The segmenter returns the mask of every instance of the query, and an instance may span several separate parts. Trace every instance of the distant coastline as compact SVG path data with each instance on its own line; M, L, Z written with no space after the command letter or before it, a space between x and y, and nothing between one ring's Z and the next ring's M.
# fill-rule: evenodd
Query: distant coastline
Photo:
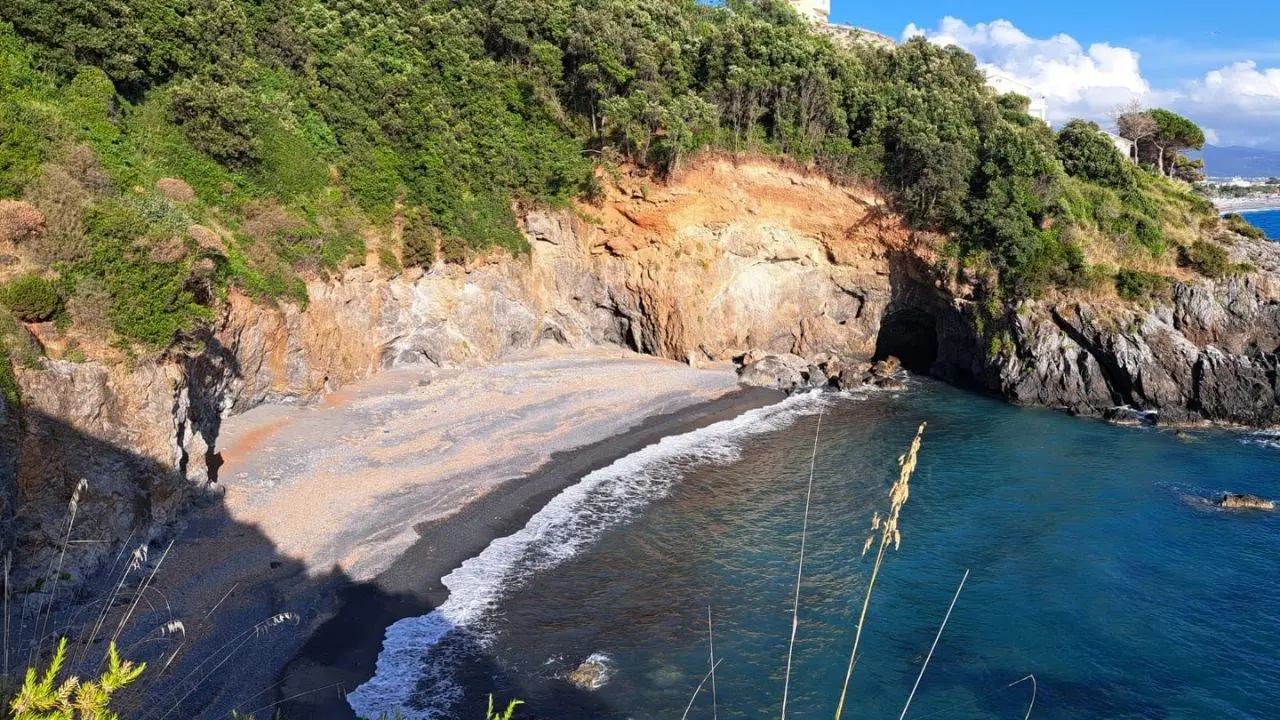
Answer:
M1228 213L1232 212L1243 213L1273 210L1280 210L1280 196L1258 196L1256 197L1222 198L1211 198L1212 202L1220 213Z

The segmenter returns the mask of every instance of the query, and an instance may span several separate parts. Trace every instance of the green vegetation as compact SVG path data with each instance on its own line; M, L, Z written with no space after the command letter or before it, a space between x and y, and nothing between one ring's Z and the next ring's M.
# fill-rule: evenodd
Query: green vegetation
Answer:
M1099 185L1117 190L1132 190L1136 185L1134 167L1127 162L1097 124L1081 120L1073 120L1063 127L1057 138L1059 154L1067 174Z
M1238 213L1228 213L1222 218L1228 230L1252 239L1265 239L1265 233L1262 229L1250 224L1247 219Z
M138 679L145 669L145 664L137 665L120 659L113 641L109 646L107 667L96 680L81 680L75 677L58 680L66 657L67 640L63 638L59 642L48 668L42 672L34 668L27 669L24 683L10 703L13 720L118 720L119 716L108 708L112 696Z
M16 317L25 322L42 322L52 319L60 308L60 298L52 283L38 275L30 274L18 277L0 287L0 303L7 307Z
M678 173L684 160L704 148L791 158L837 177L878 182L913 225L952 237L947 255L962 265L991 267L1006 299L1095 281L1090 248L1102 242L1137 247L1156 259L1199 238L1171 236L1170 227L1201 227L1175 185L1132 168L1086 123L1071 123L1059 134L1025 114L1026 98L994 95L972 55L915 39L894 51L845 49L816 34L782 0L732 0L720 5L687 0L354 0L339 7L321 0L143 0L92 5L79 0L14 0L0 5L0 204L0 225L27 259L59 271L56 289L74 325L104 323L120 340L157 350L190 333L210 316L210 306L231 286L266 301L306 301L305 282L364 261L366 235L403 223L403 265L428 268L439 259L455 264L498 247L516 256L528 250L512 208L598 197L597 163L626 158L663 176ZM1179 151L1204 142L1198 128L1170 112L1151 110L1133 116L1142 158L1164 175L1193 174Z
M1167 299L1172 291L1173 284L1172 279L1165 276L1137 270L1124 269L1119 271L1116 276L1116 287L1118 295L1127 300L1143 302L1148 302L1155 299Z

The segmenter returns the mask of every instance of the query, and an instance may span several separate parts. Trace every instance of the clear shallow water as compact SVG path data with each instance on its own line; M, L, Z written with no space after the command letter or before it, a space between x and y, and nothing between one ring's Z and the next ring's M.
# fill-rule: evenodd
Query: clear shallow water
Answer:
M440 643L393 628L391 636L414 650L400 655L399 675L381 671L382 678L398 678L400 699L420 703L461 698L445 716L477 717L487 693L523 698L538 716L560 718L680 717L707 668L707 606L715 621L718 717L777 718L816 405L826 404L817 466L789 716L828 719L835 707L868 564L858 558L874 510L883 510L898 456L922 419L931 423L902 520L903 546L885 560L848 701L853 717L897 717L964 569L973 571L912 706L911 718L1021 718L1031 691L1027 684L1004 687L1031 672L1038 680L1035 718L1275 718L1280 683L1280 514L1222 512L1185 500L1230 490L1280 497L1280 451L1263 438L1220 431L1194 432L1192 442L1162 430L1113 427L1048 411L1017 409L929 381L915 381L908 393L795 399L786 408L707 433L675 452L625 464L558 512L560 530L533 533L523 551L508 547L487 580L456 578L449 588L474 614L435 618L448 629ZM559 679L586 657L607 655L611 676L595 693L579 692ZM703 692L689 717L711 717L711 696ZM380 706L372 689L357 699L365 713Z
M1280 210L1263 210L1246 212L1242 214L1250 223L1262 229L1271 240L1280 239Z

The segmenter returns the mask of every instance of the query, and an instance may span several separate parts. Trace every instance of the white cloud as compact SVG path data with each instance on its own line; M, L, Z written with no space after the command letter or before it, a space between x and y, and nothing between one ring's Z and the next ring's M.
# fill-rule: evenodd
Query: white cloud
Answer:
M977 56L984 70L1011 78L1038 91L1048 99L1051 120L1059 122L1075 117L1100 117L1117 105L1135 98L1142 98L1151 94L1151 87L1141 74L1138 54L1132 50L1098 42L1086 48L1069 35L1061 34L1045 39L1032 38L1005 19L971 25L954 17L946 17L936 30L926 30L910 24L904 33L904 38L921 35L938 44L960 46Z
M971 25L954 17L945 17L935 30L908 25L902 39L921 36L941 45L959 45L975 55L983 69L1033 88L1048 100L1050 119L1057 124L1077 116L1105 122L1108 111L1135 98L1150 106L1169 107L1210 128L1205 134L1211 143L1280 146L1280 68L1261 69L1255 61L1236 62L1208 72L1201 77L1157 89L1143 75L1138 51L1105 43L1093 43L1087 49L1069 35L1059 34L1049 38L1033 38L1005 19Z

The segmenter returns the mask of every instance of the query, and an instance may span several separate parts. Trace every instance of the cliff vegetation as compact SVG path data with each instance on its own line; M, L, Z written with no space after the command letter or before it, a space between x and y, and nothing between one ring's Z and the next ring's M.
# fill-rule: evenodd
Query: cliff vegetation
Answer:
M703 149L789 158L833 176L877 183L914 227L950 237L943 260L956 275L979 281L996 301L1039 294L1054 286L1112 292L1126 271L1175 276L1200 266L1177 263L1218 224L1211 207L1164 174L1163 144L1158 174L1145 172L1121 159L1094 128L1074 123L1058 133L1023 113L1025 99L993 94L972 55L915 40L895 50L839 48L776 0L732 0L715 8L692 0L264 0L10 0L0 5L0 268L4 305L22 322L52 321L54 334L45 349L69 359L113 353L122 360L183 344L231 288L266 302L307 303L306 281L369 262L389 272L441 262L465 263L477 253L529 251L517 224L518 209L603 197L610 171L629 160L659 178L679 173L686 159ZM5 331L5 353L13 358L20 333Z

